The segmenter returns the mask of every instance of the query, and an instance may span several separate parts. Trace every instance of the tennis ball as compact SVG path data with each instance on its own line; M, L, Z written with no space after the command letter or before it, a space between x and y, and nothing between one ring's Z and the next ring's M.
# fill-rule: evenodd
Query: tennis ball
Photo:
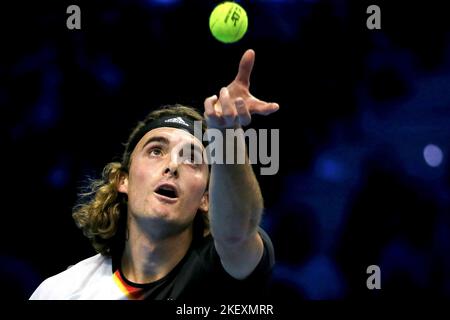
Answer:
M227 1L216 6L212 12L209 19L209 25L212 35L218 40L224 43L231 43L236 42L243 37L247 30L248 24L248 20L246 12L238 3Z

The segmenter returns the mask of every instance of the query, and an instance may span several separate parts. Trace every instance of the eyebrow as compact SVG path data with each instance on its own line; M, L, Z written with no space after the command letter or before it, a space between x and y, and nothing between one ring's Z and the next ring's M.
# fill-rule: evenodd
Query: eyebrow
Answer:
M165 137L161 136L153 136L155 137L150 137L145 143L141 149L143 150L146 146L147 145L153 142L158 142L163 144L168 145L170 144L169 140ZM200 153L204 152L203 151L201 147L198 144L194 143L186 143L185 145L189 144L191 148Z
M143 149L150 143L154 142L158 142L164 144L169 144L169 140L167 138L160 136L155 136L150 138L145 142L145 143L141 149Z

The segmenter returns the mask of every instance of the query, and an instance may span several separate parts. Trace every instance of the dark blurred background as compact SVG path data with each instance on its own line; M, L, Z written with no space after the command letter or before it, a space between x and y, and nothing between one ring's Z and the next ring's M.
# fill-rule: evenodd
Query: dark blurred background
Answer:
M95 253L88 241L75 226L70 213L86 177L98 177L104 165L119 156L131 128L151 110L163 104L181 103L203 108L203 100L234 79L241 54L250 47L256 51L256 61L251 84L252 93L261 99L280 102L281 110L268 117L254 116L253 127L280 129L280 171L274 176L258 176L265 199L266 211L262 225L272 237L277 257L272 288L273 296L287 301L326 299L429 297L450 297L450 178L449 163L450 141L450 22L444 1L382 1L268 0L238 1L248 11L249 30L241 42L225 45L212 38L208 26L209 14L220 1L148 0L74 1L11 1L1 5L0 83L2 191L0 277L3 295L10 299L27 299L42 280ZM66 29L67 7L75 3L81 7L81 30ZM366 29L367 7L373 3L381 7L381 30ZM381 290L368 290L366 268L377 264L381 271Z

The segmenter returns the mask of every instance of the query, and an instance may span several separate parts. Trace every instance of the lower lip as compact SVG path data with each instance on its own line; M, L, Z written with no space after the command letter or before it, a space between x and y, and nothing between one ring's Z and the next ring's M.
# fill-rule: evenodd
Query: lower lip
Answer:
M160 199L159 200L163 202L172 204L177 202L178 198L170 198L159 194L155 192L154 193L156 198Z

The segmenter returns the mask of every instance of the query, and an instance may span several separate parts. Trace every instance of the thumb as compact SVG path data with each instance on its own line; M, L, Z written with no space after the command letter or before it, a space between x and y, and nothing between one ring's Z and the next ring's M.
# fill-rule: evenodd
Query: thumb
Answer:
M252 101L249 105L249 110L251 114L269 115L270 114L275 112L280 108L278 103L271 103L255 99L255 101Z

